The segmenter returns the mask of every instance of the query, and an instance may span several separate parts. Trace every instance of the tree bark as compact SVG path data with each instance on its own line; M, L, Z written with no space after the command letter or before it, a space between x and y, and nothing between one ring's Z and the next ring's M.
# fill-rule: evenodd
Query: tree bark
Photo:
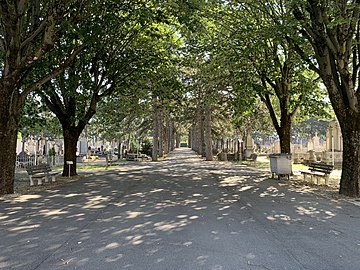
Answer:
M158 123L159 137L159 142L158 157L163 157L164 155L164 139L163 141L164 135L163 117L163 110L159 110L158 113L158 120L157 125Z
M335 113L339 122L343 139L343 159L339 193L348 196L355 197L359 196L360 175L359 170L360 161L359 157L360 149L360 107L359 103L360 99L357 95L352 96L351 93L355 93L353 82L349 77L345 78L341 78L341 86L339 83L339 79L337 73L333 71L334 66L330 60L335 58L327 48L323 48L322 52L325 54L321 56L318 54L318 61L320 64L320 74L328 91L330 100L332 104ZM340 73L347 73L345 70ZM345 94L346 90L350 93Z
M117 155L119 160L123 159L122 158L122 153L123 155L122 150L122 146L123 146L122 142L122 138L120 136L118 143L118 151Z
M196 152L196 129L195 124L192 124L191 130L189 134L190 138L189 145L192 150Z
M17 128L11 128L6 125L3 108L0 108L0 115L2 116L0 120L0 142L1 140L0 149L0 162L1 166L0 175L0 195L5 194L10 194L14 192L14 185L15 167L16 155L17 133Z
M200 123L199 127L200 131L200 141L201 147L199 153L202 157L205 157L206 155L205 135L205 130L204 125L205 119L204 110L202 109L201 108Z
M349 124L347 125L343 125L342 129L343 141L343 162L341 179L339 192L348 196L354 197L358 197L360 195L359 190L360 166L360 124L355 125Z
M291 153L291 120L289 119L285 120L283 120L281 126L277 132L279 137L280 143L280 149L281 153Z
M15 174L16 152L17 139L18 127L20 119L21 110L23 105L23 100L18 91L14 88L15 86L10 81L2 80L0 86L0 151L0 164L1 168L0 173L0 194L10 194L14 192L14 178Z
M164 110L165 124L163 135L163 146L164 154L166 155L168 154L170 149L169 150L170 140L170 122L168 112L167 110Z
M174 151L175 147L176 136L174 127L174 123L171 119L170 122L170 133L169 131L170 137L169 141L170 143L170 151Z
M211 124L211 111L210 106L207 105L205 108L204 112L205 114L204 128L204 132L205 152L206 160L208 161L212 161L213 159L212 143Z
M291 136L292 120L296 113L299 107L293 108L293 111L290 110L290 103L291 91L292 83L286 78L279 84L280 93L286 93L283 97L279 96L281 114L280 121L280 128L278 132L280 139L280 145L281 153L285 153L290 154L291 152Z
M80 132L76 130L75 131L70 128L64 128L63 126L64 146L64 160L63 171L62 176L72 176L77 175L76 153L77 151L77 143L81 132ZM74 164L67 164L68 160ZM70 168L70 175L69 172L69 166Z
M158 153L159 135L159 127L158 120L159 122L158 115L158 108L155 100L153 111L153 140L152 157L152 161L157 161L158 159Z
M177 148L181 147L180 146L181 137L179 133L176 133L175 136L176 139L175 146Z
M196 130L196 151L198 154L203 156L205 152L204 132L204 121L203 110L200 106L198 109L197 107L196 120L196 126L195 124Z
M198 147L198 141L197 126L196 124L193 124L192 133L192 148L197 154L199 150Z

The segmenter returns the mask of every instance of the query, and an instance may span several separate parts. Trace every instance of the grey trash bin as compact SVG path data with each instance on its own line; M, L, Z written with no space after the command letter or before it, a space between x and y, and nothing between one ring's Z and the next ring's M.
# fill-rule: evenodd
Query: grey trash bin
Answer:
M278 175L278 178L282 177L280 176L285 176L289 177L292 171L291 158L291 154L283 153L275 153L269 155L270 161L270 168L272 175L273 179L275 174Z

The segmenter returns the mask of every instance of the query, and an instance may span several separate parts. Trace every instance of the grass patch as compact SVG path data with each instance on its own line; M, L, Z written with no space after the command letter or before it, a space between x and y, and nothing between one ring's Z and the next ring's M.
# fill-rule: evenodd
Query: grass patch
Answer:
M294 164L293 162L292 166L292 170L294 171L307 170L308 168L309 167L303 164Z
M264 170L262 169L269 169L270 167L270 162L268 161L240 161L239 163L240 165L244 165L252 168L260 169Z
M89 171L98 170L103 170L107 169L107 166L103 164L86 164L82 165L77 165L77 170L87 170L85 171L91 170Z
M240 161L239 164L241 165L250 167L263 170L270 170L270 160L267 158L263 157L259 157L256 161ZM309 167L303 164L296 164L292 163L292 170L294 171L307 170L308 168Z
M106 163L88 163L84 164L77 164L77 169L80 170L91 171L102 170L113 169L119 166L119 164L115 163L110 164L112 165L107 166Z

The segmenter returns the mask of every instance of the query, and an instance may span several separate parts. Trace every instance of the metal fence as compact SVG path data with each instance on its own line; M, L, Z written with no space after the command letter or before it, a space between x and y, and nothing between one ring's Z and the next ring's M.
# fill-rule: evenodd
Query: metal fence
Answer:
M17 156L16 163L16 169L19 169L24 168L28 166L37 165L41 163L46 163L52 166L63 165L64 161L64 157L62 156L27 156L23 155L25 156Z

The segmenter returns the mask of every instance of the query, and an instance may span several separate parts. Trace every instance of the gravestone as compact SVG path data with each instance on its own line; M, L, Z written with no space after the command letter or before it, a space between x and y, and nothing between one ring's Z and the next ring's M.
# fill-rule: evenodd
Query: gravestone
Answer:
M339 124L338 123L335 119L334 121L330 122L329 126L326 133L326 149L329 151L333 151L331 150L338 151L343 151L342 136Z
M81 137L78 142L77 145L78 153L81 155L85 155L87 154L88 146L87 139L85 137Z
M317 136L317 132L314 137L312 139L313 146L313 150L317 152L321 150L320 138Z
M316 157L315 152L314 150L310 150L308 151L309 153L309 162L315 162L316 161Z
M330 164L334 164L335 167L341 167L342 161L343 141L341 131L339 124L336 119L335 121L330 122L326 135L326 147L327 151L325 161L326 162Z
M29 154L31 155L35 155L36 149L37 141L33 140L35 139L31 139L27 142L26 143L28 151Z
M255 145L254 141L250 133L248 133L246 137L245 144L245 158L249 158L254 151Z
M309 151L313 151L314 149L314 144L312 138L308 138L307 143L307 150Z
M275 153L280 153L281 151L280 142L281 141L277 140L273 143L272 152Z

